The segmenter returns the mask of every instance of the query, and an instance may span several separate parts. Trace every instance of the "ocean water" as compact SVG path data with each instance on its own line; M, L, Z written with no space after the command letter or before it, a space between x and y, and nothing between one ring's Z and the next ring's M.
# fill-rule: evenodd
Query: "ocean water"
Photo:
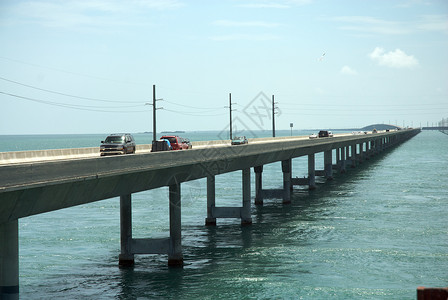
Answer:
M415 299L417 286L439 287L448 285L448 136L438 132L425 131L399 146L360 165L344 174L337 174L332 182L318 181L318 188L312 192L295 188L291 204L282 204L282 199L265 199L263 207L252 205L252 226L240 226L240 219L218 219L216 227L203 226L206 216L206 179L182 183L182 243L185 264L183 268L168 268L166 255L136 255L135 267L130 269L118 269L118 257L120 250L119 215L119 199L115 198L25 218L19 220L20 290L22 299L323 299ZM162 188L133 194L133 234L135 238L167 237L169 233L168 188ZM65 147L95 147L104 135L80 135L76 136L3 136L0 151L24 150ZM241 171L216 176L216 206L241 206ZM282 186L282 175L280 162L265 166L263 176L263 188L278 188ZM304 177L307 171L307 159L297 157L293 162L293 176ZM217 133L182 133L193 140L216 139ZM149 143L151 135L136 134L137 143ZM323 167L323 157L319 154L316 159L316 168ZM14 149L5 147L11 139L15 141Z

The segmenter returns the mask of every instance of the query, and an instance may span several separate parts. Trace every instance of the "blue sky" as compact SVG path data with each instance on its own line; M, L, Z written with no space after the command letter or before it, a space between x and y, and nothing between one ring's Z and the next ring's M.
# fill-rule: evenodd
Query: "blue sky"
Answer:
M448 116L448 2L444 0L378 0L374 1L262 0L189 1L173 0L145 0L112 1L102 0L20 1L1 0L0 5L0 99L1 106L0 134L43 134L137 132L152 131L152 89L156 85L157 108L157 130L222 130L229 127L229 92L232 96L235 130L270 130L272 124L270 103L274 94L276 105L276 129L288 129L292 122L295 129L334 128L354 128L376 123L389 123L408 126L431 125Z

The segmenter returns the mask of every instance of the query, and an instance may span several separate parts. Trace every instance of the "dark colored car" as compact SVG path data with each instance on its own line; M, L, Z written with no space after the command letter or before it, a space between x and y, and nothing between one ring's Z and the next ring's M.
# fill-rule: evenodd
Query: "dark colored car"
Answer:
M192 146L189 140L178 136L163 136L159 139L162 140L167 140L170 142L171 150L181 150L192 149Z
M136 148L136 144L134 139L131 134L125 133L127 134L112 134L106 137L105 141L101 141L100 152L101 156L117 154L122 154L135 153Z
M333 137L333 133L331 131L321 130L318 134L319 138L324 137Z
M239 145L248 144L248 138L247 140L246 136L242 136L240 137L236 137L232 138L231 145Z
M169 141L165 139L160 139L162 140L157 140L152 142L151 152L167 151L171 150L171 146Z

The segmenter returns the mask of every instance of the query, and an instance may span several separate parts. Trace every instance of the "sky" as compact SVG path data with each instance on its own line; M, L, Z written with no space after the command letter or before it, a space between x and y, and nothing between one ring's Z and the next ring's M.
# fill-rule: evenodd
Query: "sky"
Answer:
M153 131L153 86L155 86L157 131L187 131L228 130L230 121L230 100L232 104L233 131L272 130L272 102L274 102L275 129L295 129L357 128L378 123L417 127L435 124L448 116L448 0L222 0L218 1L142 0L115 1L111 0L0 0L0 135L39 134L79 134L125 132L136 133Z

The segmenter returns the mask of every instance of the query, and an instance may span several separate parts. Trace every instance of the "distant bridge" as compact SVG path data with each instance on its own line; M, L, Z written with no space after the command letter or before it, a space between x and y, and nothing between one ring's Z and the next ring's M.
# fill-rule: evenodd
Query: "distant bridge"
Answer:
M121 244L120 265L134 265L134 254L168 254L168 265L183 265L183 258L181 240L181 183L201 178L207 178L207 225L215 225L217 218L239 218L242 224L251 224L251 167L255 173L255 204L263 204L263 198L278 197L285 203L291 202L291 190L293 185L306 185L310 189L315 188L315 176L323 176L328 180L333 179L333 169L344 173L348 166L354 167L360 162L374 155L411 138L419 133L421 129L404 129L395 131L364 134L339 134L329 138L290 137L255 139L250 140L248 145L231 146L229 141L201 142L193 143L193 150L179 151L149 152L149 147L139 148L137 154L108 157L100 157L98 148L71 149L61 150L13 152L0 153L0 299L19 299L19 232L18 219L29 216L110 198L120 197L120 226ZM170 234L168 238L154 239L136 239L132 237L131 194L164 186L169 186L169 214ZM215 175L242 170L242 207L219 207L215 205ZM263 165L281 161L283 176L283 189L267 190L262 188ZM308 178L292 178L292 158L308 156ZM323 170L315 170L315 154L322 152L324 156Z
M448 126L441 126L437 127L433 126L434 127L423 127L420 129L425 130L435 130L444 131L448 131Z

